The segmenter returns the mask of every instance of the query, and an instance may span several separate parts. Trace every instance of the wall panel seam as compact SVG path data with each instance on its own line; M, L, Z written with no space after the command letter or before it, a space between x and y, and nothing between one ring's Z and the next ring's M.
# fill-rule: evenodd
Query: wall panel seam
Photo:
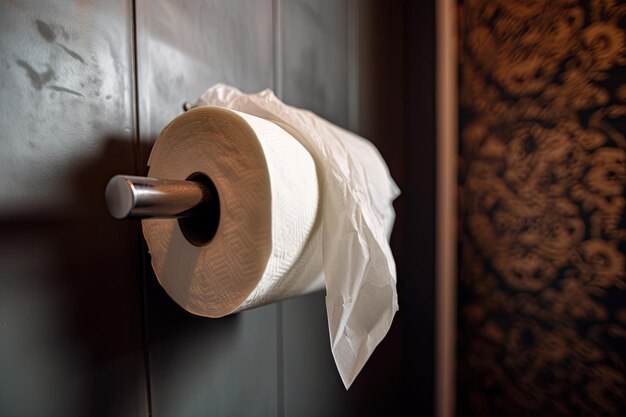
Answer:
M137 0L131 0L129 9L131 30L130 36L131 42L131 78L133 99L131 102L133 107L134 165L134 173L137 175L142 175L143 171L140 167L142 157L141 153L140 118L139 75L138 61ZM136 271L139 275L141 312L141 329L142 351L145 381L148 417L152 417L152 409L150 367L149 355L148 334L147 280L147 273L146 266L148 261L146 256L147 250L142 237L140 224L138 223L137 230L139 266Z
M282 98L282 53L281 30L280 20L281 18L281 0L272 0L272 33L273 69L272 73L273 77L273 89L277 97ZM285 408L284 397L284 356L283 315L282 302L278 302L276 306L276 340L277 374L277 417L283 417Z

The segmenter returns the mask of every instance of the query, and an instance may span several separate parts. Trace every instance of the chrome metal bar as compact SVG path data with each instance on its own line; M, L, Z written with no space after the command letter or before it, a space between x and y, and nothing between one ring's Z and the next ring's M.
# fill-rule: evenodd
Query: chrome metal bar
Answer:
M130 217L184 217L193 213L195 208L202 206L212 199L211 192L208 187L201 183L193 181L160 179L134 176L116 175L108 182L105 193L106 204L111 215L118 219Z

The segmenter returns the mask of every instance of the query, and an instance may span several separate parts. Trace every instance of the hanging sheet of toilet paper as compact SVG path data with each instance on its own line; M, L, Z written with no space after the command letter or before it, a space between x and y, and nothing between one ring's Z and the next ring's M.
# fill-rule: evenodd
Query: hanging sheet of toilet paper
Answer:
M169 295L186 310L206 317L218 317L325 288L331 348L344 386L350 386L377 345L387 333L397 308L395 263L388 242L395 216L391 202L400 194L380 154L370 142L336 126L308 111L284 105L269 89L257 94L245 94L233 87L219 84L206 91L191 110L174 119L162 132L154 146L149 161L149 176L167 179L186 179L193 174L203 173L213 181L219 195L220 217L216 235L206 245L196 246L185 239L175 219L145 219L142 224L157 278Z

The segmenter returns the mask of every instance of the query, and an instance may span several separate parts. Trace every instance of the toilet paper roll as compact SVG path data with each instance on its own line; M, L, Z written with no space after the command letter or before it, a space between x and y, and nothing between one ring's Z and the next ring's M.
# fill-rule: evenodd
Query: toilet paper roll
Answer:
M350 386L390 327L395 313L398 309L395 264L388 242L395 216L392 202L399 192L380 154L370 142L336 126L308 111L285 105L269 90L254 94L245 94L233 87L219 84L205 91L196 104L197 108L177 118L163 130L151 153L149 175L158 178L185 179L195 173L203 173L213 181L218 191L221 213L216 235L207 245L196 247L185 239L175 220L143 220L144 232L158 279L169 294L184 308L196 314L215 317L322 288L326 289L326 302L331 349L342 380L346 387Z
M174 119L162 132L154 146L149 161L149 177L185 180L194 175L203 174L213 182L219 198L219 223L214 237L204 245L196 246L184 237L176 219L144 219L142 224L157 279L169 295L188 312L209 317L217 317L322 288L324 284L319 239L320 234L318 177L313 159L307 150L287 132L277 125L261 118L232 110L208 106L193 109Z

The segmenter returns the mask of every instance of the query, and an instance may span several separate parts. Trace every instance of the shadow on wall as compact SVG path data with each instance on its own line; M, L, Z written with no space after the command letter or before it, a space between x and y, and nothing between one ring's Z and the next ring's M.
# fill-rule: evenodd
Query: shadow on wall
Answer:
M140 220L117 221L106 210L103 192L110 177L121 172L132 172L132 153L128 138L106 138L101 141L105 145L100 157L76 168L70 195L72 209L61 211L36 210L0 220L0 258L6 274L0 282L0 316L13 318L3 324L0 342L0 388L0 415L94 415L132 415L147 404L136 401L146 398L146 374L143 347L142 301L143 293L141 254L147 252L142 246ZM211 321L191 315L174 303L154 281L151 285L158 307L153 313L160 326L154 341L197 333L194 326L201 325L203 338L218 334L222 341L238 333L237 316ZM173 366L177 363L177 352L170 352ZM32 259L24 260L23 253L32 253ZM207 358L218 358L206 351Z
M626 227L624 186L626 182L626 5L603 1L539 2L478 0L459 4L460 135L460 253L458 415L515 416L624 415L626 408L626 289L625 277Z
M141 292L141 283L137 278L138 229L136 223L115 222L106 212L102 192L109 176L132 165L132 153L128 139L107 138L101 157L85 165L76 167L67 211L54 211L38 208L0 220L0 255L4 275L0 283L0 316L12 318L3 324L0 352L3 374L0 378L0 415L80 415L97 410L105 416L137 408L136 399L144 395L141 381L143 370L139 300ZM31 254L30 259L24 259L25 252Z

